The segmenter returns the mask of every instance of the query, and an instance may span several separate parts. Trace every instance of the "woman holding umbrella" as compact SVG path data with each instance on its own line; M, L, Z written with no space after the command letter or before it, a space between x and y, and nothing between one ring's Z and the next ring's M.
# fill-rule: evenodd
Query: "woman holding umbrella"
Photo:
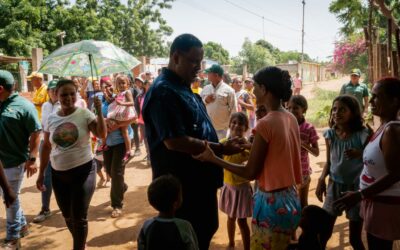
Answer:
M101 101L97 98L94 99L94 106L96 110L97 118L93 113L86 109L80 108L75 106L77 92L77 88L72 80L60 80L57 85L56 89L56 93L61 106L59 111L49 116L46 124L44 124L44 141L42 151L40 157L40 170L36 185L39 190L44 191L44 174L50 158L52 163L52 179L53 187L57 203L65 219L67 226L73 237L73 250L85 249L86 240L88 231L87 213L92 196L95 189L96 168L93 162L93 157L90 144L90 132L99 137L106 137L106 125L102 114L101 105Z

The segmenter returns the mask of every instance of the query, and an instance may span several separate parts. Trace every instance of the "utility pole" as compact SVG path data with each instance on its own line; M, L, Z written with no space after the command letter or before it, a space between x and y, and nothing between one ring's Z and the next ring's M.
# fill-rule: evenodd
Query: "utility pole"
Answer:
M263 26L263 38L265 41L265 23L264 25L265 19L263 15L262 20L263 24L262 22Z
M304 82L303 75L303 70L304 54L304 25L305 9L305 0L302 0L303 9L302 22L302 41L301 58L301 78L302 82Z

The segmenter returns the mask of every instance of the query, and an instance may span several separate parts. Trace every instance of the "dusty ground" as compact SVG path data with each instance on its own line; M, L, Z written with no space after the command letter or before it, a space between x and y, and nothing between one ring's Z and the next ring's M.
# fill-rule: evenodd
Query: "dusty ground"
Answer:
M110 216L111 211L109 199L109 187L97 189L93 197L89 211L89 232L87 244L88 249L136 249L136 239L139 231L145 219L155 215L153 208L148 204L146 196L147 186L151 179L151 170L143 159L144 153L141 157L134 159L127 166L125 175L129 188L125 196L124 216L114 220ZM23 249L58 249L63 250L72 248L72 241L61 214L53 197L50 205L54 215L46 221L40 224L31 223L31 234L22 240ZM40 209L41 205L40 195L35 186L36 176L24 180L20 198L27 220L31 222ZM348 224L343 216L337 220L333 236L328 244L328 249L338 250L343 249L350 249L348 234ZM322 205L316 198L314 193L317 179L325 162L325 144L320 140L321 153L319 157L311 157L311 162L314 172L310 189L309 204ZM210 249L225 249L227 243L226 220L226 215L220 212L220 227L213 239ZM301 93L311 98L313 86L317 85L323 89L338 90L346 79L341 79L315 84L307 84ZM0 238L5 238L5 214L4 207L0 206ZM237 249L241 249L240 234L236 235ZM318 129L319 135L324 129Z

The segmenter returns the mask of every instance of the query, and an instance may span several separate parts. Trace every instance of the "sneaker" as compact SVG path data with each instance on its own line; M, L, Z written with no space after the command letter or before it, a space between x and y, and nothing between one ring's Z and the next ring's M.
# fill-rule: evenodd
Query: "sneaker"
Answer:
M113 218L117 218L121 216L122 214L122 210L119 208L114 208L111 214L112 219Z
M15 239L11 240L5 240L3 246L2 244L2 249L5 250L14 250L21 249L21 244L19 239Z
M29 227L27 224L23 226L22 227L20 231L19 230L20 238L22 238L29 235L30 233ZM47 212L50 213L50 211Z
M132 156L136 157L141 155L141 150L138 148L136 148L134 152L134 155Z
M33 222L36 223L40 223L44 221L49 217L51 216L51 212L49 211L41 211L35 218L34 216Z

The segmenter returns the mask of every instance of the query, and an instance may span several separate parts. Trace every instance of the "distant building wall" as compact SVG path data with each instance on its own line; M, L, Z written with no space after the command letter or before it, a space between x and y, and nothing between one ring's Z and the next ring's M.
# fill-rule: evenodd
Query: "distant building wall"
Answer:
M301 71L303 67L303 82L317 82L326 80L326 72L325 74L326 68L322 65L317 63L303 62L303 64L299 63L285 64L281 64L275 65L278 67L284 70L290 71L289 72L292 77L294 77L298 72L301 76Z

